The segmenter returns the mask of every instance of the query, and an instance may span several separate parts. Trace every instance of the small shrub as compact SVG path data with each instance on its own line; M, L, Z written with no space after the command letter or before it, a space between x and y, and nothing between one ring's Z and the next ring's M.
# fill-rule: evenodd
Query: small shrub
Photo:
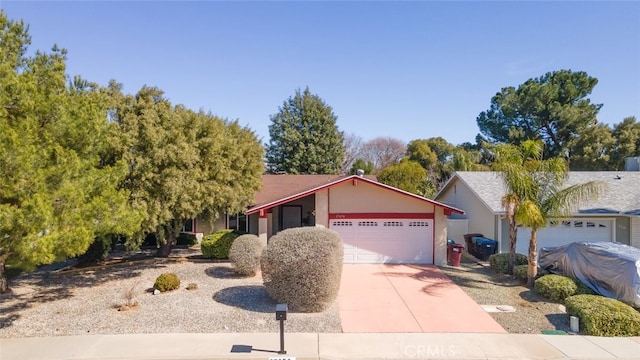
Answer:
M501 273L506 274L508 271L509 253L501 253L497 254L494 254L489 257L489 263L492 270L497 273ZM515 266L525 265L528 264L528 259L525 255L516 253Z
M182 232L178 235L176 244L178 245L189 246L193 246L198 244L198 241L196 237L195 233L188 233Z
M271 238L261 257L261 267L264 284L270 296L275 300L282 303L287 303L291 310L303 312L319 312L329 307L337 296L340 284L343 262L343 245L340 236L335 232L326 228L314 227L304 227L284 230Z
M117 305L117 310L120 311L125 311L138 307L139 305L138 301L135 300L136 290L138 286L139 282L135 282L130 288L126 289L124 293L123 292L123 297L126 301L125 303L118 306Z
M568 297L574 295L578 288L573 279L565 276L551 274L543 276L535 280L534 287L535 291L542 296L553 301L562 302Z
M514 267L514 276L519 280L522 282L526 282L528 279L528 265L519 265Z
M640 312L628 305L620 301L596 295L577 295L567 298L565 302L567 313L571 316L577 316L580 320L581 333L586 335L601 336L640 336Z
M189 283L186 288L188 290L196 290L198 289L198 285L195 283Z
M204 258L227 259L229 256L229 251L233 241L241 234L232 230L221 230L203 238L201 245L201 250Z
M528 279L528 265L518 265L514 267L514 277L522 282L526 282ZM538 270L536 278L540 278L541 277L549 274L549 272L545 270L538 268Z
M236 238L231 246L229 253L229 258L233 265L236 272L246 276L254 276L260 268L260 259L264 246L258 236L250 234L245 234Z
M154 288L162 292L178 289L180 286L180 281L176 274L172 273L163 273L157 278L154 284Z

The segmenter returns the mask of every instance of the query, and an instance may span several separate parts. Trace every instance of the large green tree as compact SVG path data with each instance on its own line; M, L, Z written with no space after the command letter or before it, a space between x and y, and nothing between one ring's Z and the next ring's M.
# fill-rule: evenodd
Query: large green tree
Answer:
M632 116L624 119L621 123L614 125L613 131L613 136L615 140L615 144L611 156L614 167L612 170L623 170L625 166L625 159L628 157L635 157L640 156L640 123L636 121L636 118Z
M613 158L614 148L616 142L609 125L599 123L583 130L572 142L569 158L569 166L572 171L597 171L618 170L617 164Z
M523 143L521 149L506 149L503 153L503 158L498 161L497 169L501 171L507 190L502 200L510 226L510 252L515 253L515 239L516 225L520 224L531 229L529 242L528 259L528 286L532 288L537 272L538 265L537 252L537 231L541 228L546 227L551 219L570 216L572 211L584 203L596 198L602 190L602 185L597 182L591 182L569 186L565 186L565 182L568 176L568 165L565 159L561 158L544 159L542 147L539 143L529 141Z
M203 216L211 221L226 212L231 213L243 211L250 203L261 182L263 151L254 133L249 129L202 112L194 112L181 106L172 106L158 88L144 87L134 96L121 94L117 83L110 86L114 103L111 115L119 130L115 133L111 142L115 159L122 159L129 165L129 172L121 186L131 192L131 203L144 211L145 217L136 237L139 243L147 234L155 234L159 244L158 256L168 256L185 219Z
M427 172L427 176L430 183L437 189L438 189L450 178L454 171L478 171L487 170L487 167L480 164L482 157L480 151L471 148L467 148L465 144L456 146L451 144L441 137L436 137L425 139L417 139L410 141L407 147L406 157L410 160L419 163Z
M597 79L589 76L586 72L576 72L569 70L561 70L548 73L538 78L530 79L517 87L505 87L491 99L490 109L479 114L477 123L484 140L493 143L509 143L517 145L526 140L542 140L544 144L545 158L562 156L566 157L572 139L585 129L596 124L598 114L601 104L592 104L588 97L597 83Z
M426 170L417 162L408 159L404 159L396 164L391 165L381 170L377 175L377 179L382 183L425 197L432 197L435 193L436 189L433 183L428 179Z
M4 272L6 264L26 269L83 254L94 239L112 234L131 234L140 223L140 215L128 205L128 192L117 187L127 174L127 167L121 161L106 165L103 160L110 125L107 120L107 98L105 90L78 78L68 85L65 71L66 51L54 47L50 53L37 52L32 56L25 56L30 39L24 22L10 20L0 11L0 293L8 289Z
M266 156L267 170L272 173L307 174L338 174L344 165L345 154L344 135L337 127L337 117L330 106L325 103L318 95L312 94L308 87L304 91L296 90L295 95L286 100L275 115L271 116L271 123L269 127L270 141L266 148Z

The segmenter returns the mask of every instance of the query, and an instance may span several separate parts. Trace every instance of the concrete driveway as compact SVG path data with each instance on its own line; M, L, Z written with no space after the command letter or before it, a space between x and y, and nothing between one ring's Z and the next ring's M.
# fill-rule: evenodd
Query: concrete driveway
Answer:
M504 329L487 313L435 266L421 265L349 264L344 264L338 302L343 333L378 332L446 332L469 333L507 333Z

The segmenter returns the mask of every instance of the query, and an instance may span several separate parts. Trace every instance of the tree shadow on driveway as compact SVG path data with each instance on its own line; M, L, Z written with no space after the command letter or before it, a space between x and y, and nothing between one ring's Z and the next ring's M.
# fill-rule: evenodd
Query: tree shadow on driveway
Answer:
M273 313L276 305L276 303L269 295L265 287L261 285L248 285L246 286L238 286L225 288L217 292L213 295L213 299L217 302L230 306L235 307L254 312L269 313Z

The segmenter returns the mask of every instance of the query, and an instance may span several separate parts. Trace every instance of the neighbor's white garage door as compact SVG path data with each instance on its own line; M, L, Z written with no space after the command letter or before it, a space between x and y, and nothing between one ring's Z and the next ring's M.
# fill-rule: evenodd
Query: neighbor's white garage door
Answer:
M344 263L410 263L433 264L433 219L347 219L345 220L330 220L330 228L341 235L344 245Z
M552 221L548 227L542 228L537 231L537 244L538 250L544 247L552 247L565 245L574 242L596 242L613 241L613 220L601 220L569 219L568 220ZM523 254L528 254L529 240L531 236L529 228L518 227L516 251Z

